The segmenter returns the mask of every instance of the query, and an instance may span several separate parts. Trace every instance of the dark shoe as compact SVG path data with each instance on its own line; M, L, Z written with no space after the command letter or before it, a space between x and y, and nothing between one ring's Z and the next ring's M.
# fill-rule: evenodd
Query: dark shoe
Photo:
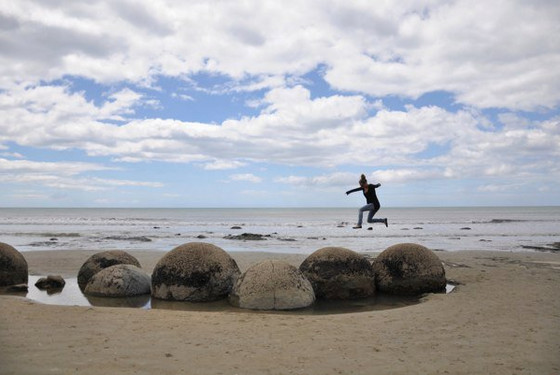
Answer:
M368 230L373 230L373 227L368 227Z
M360 229L363 227L361 225L357 225L352 228L354 229Z
M385 224L387 228L388 226L388 220L386 217L384 220L384 224Z

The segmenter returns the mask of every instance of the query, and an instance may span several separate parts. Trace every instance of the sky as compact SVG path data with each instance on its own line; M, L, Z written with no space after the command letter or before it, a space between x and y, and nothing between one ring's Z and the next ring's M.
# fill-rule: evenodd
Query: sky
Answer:
M451 206L560 205L560 3L556 0L455 0L408 0L396 1L344 0L222 1L122 0L8 0L0 2L0 207L358 207L366 202L360 193L347 196L344 191L357 187L362 172L370 183L381 183L378 194L382 207Z

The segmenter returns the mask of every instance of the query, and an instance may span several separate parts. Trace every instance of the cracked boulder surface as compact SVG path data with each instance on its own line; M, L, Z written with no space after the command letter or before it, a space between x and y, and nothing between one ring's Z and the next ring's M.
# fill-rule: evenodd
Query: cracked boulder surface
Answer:
M192 242L178 246L161 258L154 268L152 275L152 296L159 299L198 302L205 302L218 300L227 297L240 274L239 267L233 258L221 248L208 243L198 242Z
M278 260L266 260L248 268L238 280L233 289L229 297L230 304L234 306L247 309L264 310L290 310L304 308L313 304L315 300L315 295L311 284L303 274L294 266L284 261Z
M151 288L150 276L141 269L133 265L127 264L118 264L104 269L95 274L85 287L84 294L103 297L130 297L139 295L150 294Z
M433 292L444 292L446 287L446 280L445 271L442 263L435 253L422 245L411 243L403 243L391 246L385 250L374 260L373 267L375 271L376 286L379 291L390 294L409 295L415 295Z
M94 254L82 265L78 273L77 280L80 288L83 292L91 278L98 272L106 268L119 264L129 264L141 268L139 261L136 258L124 251L118 250L113 250L109 251L106 251Z

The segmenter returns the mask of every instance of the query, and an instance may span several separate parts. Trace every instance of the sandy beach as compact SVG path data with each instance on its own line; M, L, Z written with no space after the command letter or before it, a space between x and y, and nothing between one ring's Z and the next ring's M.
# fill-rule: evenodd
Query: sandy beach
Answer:
M444 263L447 277L458 285L451 294L427 294L420 304L396 309L332 315L307 315L220 311L215 312L44 305L16 296L0 295L0 374L337 374L560 374L560 254L531 252L510 252L458 251L436 253ZM24 252L31 275L59 274L65 277L75 277L82 263L95 252L89 251ZM231 252L242 270L263 259L284 259L298 267L305 255ZM152 251L130 251L149 274L164 253Z

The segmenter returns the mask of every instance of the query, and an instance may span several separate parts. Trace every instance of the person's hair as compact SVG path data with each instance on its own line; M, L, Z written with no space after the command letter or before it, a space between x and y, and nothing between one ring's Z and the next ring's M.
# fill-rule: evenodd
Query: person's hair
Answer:
M365 174L361 174L361 177L359 183L360 185L364 183L368 184L367 183L367 180Z

